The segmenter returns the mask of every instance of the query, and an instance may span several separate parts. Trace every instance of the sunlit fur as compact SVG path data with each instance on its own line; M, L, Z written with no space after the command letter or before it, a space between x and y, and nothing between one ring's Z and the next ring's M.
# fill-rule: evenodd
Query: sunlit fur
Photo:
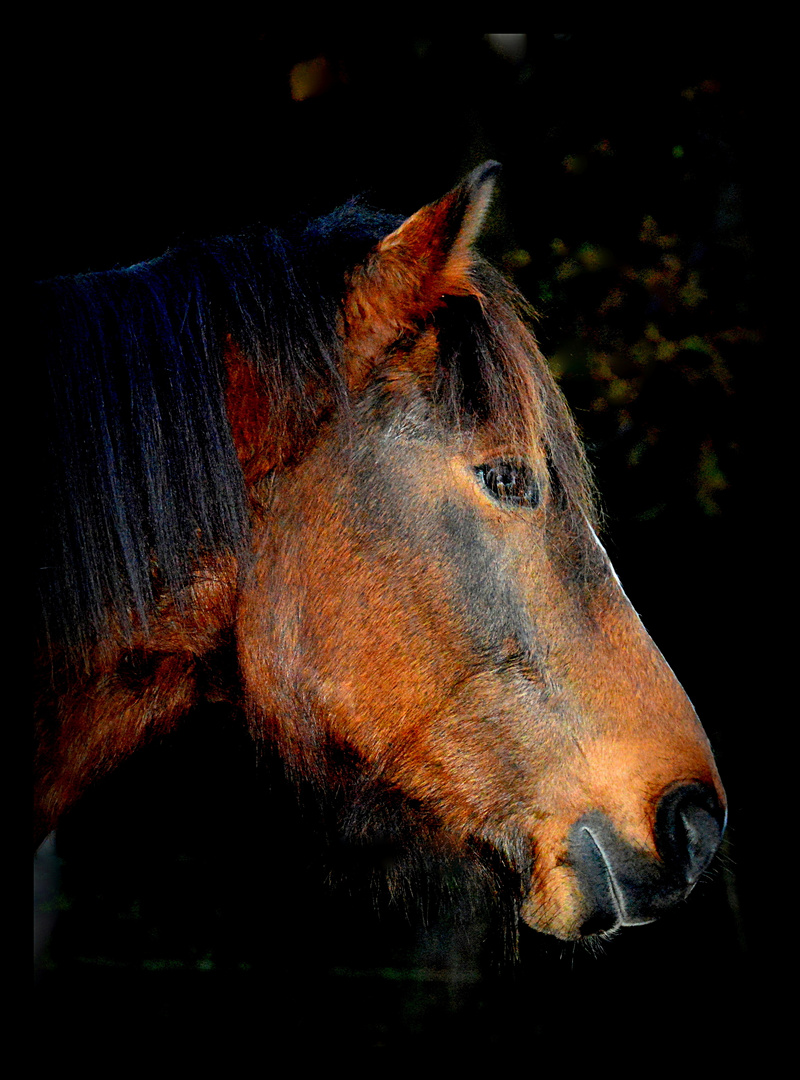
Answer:
M529 313L514 289L472 251L497 169L489 163L444 197L404 221L354 203L283 233L262 230L182 247L148 264L43 284L37 302L44 340L42 466L45 487L39 649L37 837L45 835L88 785L155 734L168 731L203 699L226 700L241 710L255 738L277 746L291 775L336 802L337 827L350 841L392 850L387 878L396 892L415 891L424 868L448 859L460 886L561 938L576 938L590 913L571 836L584 815L601 814L606 845L654 887L653 910L677 893L659 862L656 818L662 795L677 785L722 795L710 752L690 704L629 606L598 541L591 481L574 425L531 333ZM542 495L535 507L506 505L479 483L477 466L501 459L524 460Z

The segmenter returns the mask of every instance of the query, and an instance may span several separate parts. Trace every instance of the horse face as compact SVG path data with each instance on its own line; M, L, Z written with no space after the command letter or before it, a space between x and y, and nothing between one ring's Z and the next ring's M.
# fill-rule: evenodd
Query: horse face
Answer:
M629 604L604 552L585 520L565 510L549 476L544 451L529 450L525 458L481 435L447 432L429 418L421 399L387 402L385 387L366 395L349 418L327 425L303 462L276 478L240 607L243 672L259 725L280 724L279 742L291 758L330 739L354 751L364 771L426 810L455 850L476 842L503 852L523 876L522 917L532 926L564 938L649 920L688 892L719 844L723 796L710 751L691 704Z
M385 238L350 276L342 311L343 365L350 405L318 428L313 444L290 466L273 473L240 597L238 633L242 667L257 731L271 730L286 757L305 775L336 786L340 778L325 774L325 745L343 745L366 777L391 790L435 827L438 846L459 853L489 846L519 873L521 916L532 927L567 939L649 920L685 896L715 853L724 823L724 797L706 739L687 697L635 615L582 509L570 472L571 430L544 364L532 378L536 348L492 284L483 285L470 253L497 169L490 162L442 200L424 208ZM473 358L466 336L443 348L459 304L473 305L491 331ZM484 403L452 405L484 363ZM447 371L465 365L446 392Z

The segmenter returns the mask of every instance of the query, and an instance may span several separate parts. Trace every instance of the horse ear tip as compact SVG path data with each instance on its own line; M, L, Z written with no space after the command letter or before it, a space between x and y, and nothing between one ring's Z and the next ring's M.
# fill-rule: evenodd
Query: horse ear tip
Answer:
M469 179L474 186L480 186L497 178L503 167L498 161L489 159L474 169Z

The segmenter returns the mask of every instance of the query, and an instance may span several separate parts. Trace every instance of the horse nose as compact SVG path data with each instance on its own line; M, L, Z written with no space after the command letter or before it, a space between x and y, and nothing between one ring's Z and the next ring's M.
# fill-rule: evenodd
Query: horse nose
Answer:
M596 811L586 814L572 827L568 846L569 858L581 898L583 917L579 934L586 936L615 928L649 922L686 897L719 848L725 825L725 810L713 788L697 783L671 789L659 801L655 814L654 840L658 857L635 847L620 837L607 814Z
M710 863L720 844L726 823L726 814L714 789L696 783L677 787L662 797L656 810L655 833L656 848L665 867L677 877L682 875L687 885L692 887Z

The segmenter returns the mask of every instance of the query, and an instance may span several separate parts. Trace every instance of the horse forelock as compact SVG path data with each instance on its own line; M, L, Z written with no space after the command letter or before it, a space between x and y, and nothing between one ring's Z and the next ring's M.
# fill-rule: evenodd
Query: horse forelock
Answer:
M591 471L575 422L533 334L534 313L522 296L492 267L478 258L473 269L479 298L454 299L436 318L440 325L440 382L438 394L452 423L492 428L498 447L523 456L538 451L545 455L551 475L570 508L594 526L598 523L597 497Z

